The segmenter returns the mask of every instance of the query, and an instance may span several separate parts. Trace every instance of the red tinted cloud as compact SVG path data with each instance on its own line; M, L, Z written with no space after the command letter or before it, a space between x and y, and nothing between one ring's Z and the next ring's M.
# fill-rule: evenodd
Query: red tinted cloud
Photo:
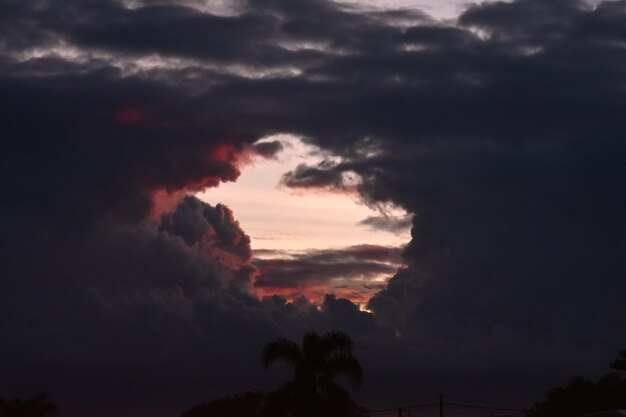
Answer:
M118 124L125 125L140 125L146 123L149 119L146 113L142 110L136 107L128 106L130 107L124 107L117 110L114 115L114 119Z
M277 259L256 259L255 263L260 272L255 281L254 286L261 295L277 294L292 300L296 295L302 295L313 302L318 302L327 294L331 293L358 303L364 303L382 288L381 277L391 277L402 263L399 248L371 245L359 245L337 250L321 250L295 254L283 253L284 257Z

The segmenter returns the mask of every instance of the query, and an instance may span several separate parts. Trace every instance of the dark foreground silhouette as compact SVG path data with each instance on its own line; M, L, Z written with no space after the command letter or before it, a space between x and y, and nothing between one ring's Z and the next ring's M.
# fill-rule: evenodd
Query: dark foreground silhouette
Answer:
M353 342L347 334L339 331L333 331L322 335L310 331L304 335L301 345L286 339L279 339L267 344L262 353L262 361L265 368L277 361L285 361L294 367L293 378L276 391L267 394L252 392L240 395L224 397L195 406L183 413L181 417L315 417L321 416L330 417L359 417L365 415L365 410L352 401L349 391L334 381L337 376L344 375L356 388L363 383L363 372L360 364L353 354Z
M57 406L49 401L46 396L38 396L23 400L16 398L6 399L0 396L0 417L48 417L58 414L58 410Z
M333 331L321 336L314 332L305 333L301 346L287 339L279 339L266 345L262 354L262 362L266 369L275 361L282 360L292 365L294 370L293 378L276 391L270 393L252 392L224 397L194 406L183 413L181 417L341 417L363 417L367 415L366 410L354 404L347 390L335 382L335 378L340 375L347 376L354 386L360 386L363 380L363 370L353 354L353 343L349 336L342 332ZM534 404L527 417L574 417L595 412L618 409L626 409L626 350L622 350L610 366L613 370L595 382L581 377L575 377L564 387L555 387L548 391L544 400ZM0 417L50 417L58 414L58 408L43 395L26 399L0 397Z
M266 395L259 392L249 392L244 394L223 397L209 402L196 405L182 413L181 417L207 417L211 416L220 417L256 417L269 415L265 409L266 399Z
M277 391L268 395L268 406L275 414L308 417L318 416L341 417L358 415L360 410L353 402L349 392L333 380L341 374L349 378L355 388L363 383L363 371L358 361L353 355L353 342L346 333L334 331L321 336L314 332L309 332L304 335L301 346L290 340L280 339L270 343L263 349L262 360L266 369L273 361L284 360L294 367L294 377Z
M609 365L613 371L602 377L596 382L580 377L575 377L564 387L555 387L548 391L544 401L536 403L529 412L529 417L574 417L589 413L615 409L626 409L626 350L622 350L619 357Z

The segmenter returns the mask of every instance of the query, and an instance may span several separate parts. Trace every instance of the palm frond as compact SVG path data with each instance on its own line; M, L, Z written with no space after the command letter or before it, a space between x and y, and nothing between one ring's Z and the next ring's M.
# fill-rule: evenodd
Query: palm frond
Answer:
M358 387L362 385L363 381L363 370L357 359L351 354L338 354L340 355L335 355L328 361L328 369L331 374L331 378L337 375L345 375L349 379L353 386Z
M302 344L303 346L308 345L317 345L320 341L322 338L317 332L313 331L308 331L310 332L306 332L303 336Z
M283 360L294 365L298 364L301 360L302 355L301 354L300 348L295 342L285 339L279 339L269 343L263 348L262 357L263 366L267 369L269 365L277 360Z
M340 352L351 353L353 348L354 343L347 333L340 331L334 331L327 332L322 338L322 342L326 350L329 354L333 352Z
M311 359L315 356L318 356L322 354L321 350L322 342L322 338L319 334L314 331L310 331L305 333L302 340L302 351L305 357Z

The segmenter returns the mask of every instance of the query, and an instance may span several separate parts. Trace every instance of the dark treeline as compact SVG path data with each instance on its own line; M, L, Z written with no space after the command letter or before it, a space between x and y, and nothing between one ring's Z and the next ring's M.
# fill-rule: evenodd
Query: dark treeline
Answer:
M267 345L263 352L262 359L266 367L276 360L284 360L294 366L294 378L276 391L268 394L255 392L223 397L194 406L183 413L180 417L307 417L323 415L330 417L358 417L367 415L367 410L356 405L351 399L348 391L332 381L337 374L347 375L357 387L363 379L361 367L352 355L352 340L342 332L331 332L321 337L313 332L305 335L301 347L291 341L280 339ZM626 350L621 350L619 357L610 364L611 371L596 381L580 377L573 377L565 387L556 387L547 391L544 400L534 404L528 413L528 417L574 417L589 413L615 409L626 409Z
M266 395L260 392L249 392L244 394L222 397L212 401L196 405L183 413L180 417L197 417L218 416L231 417L229 416L246 417L255 417L263 415L266 401Z
M599 378L596 382L582 377L573 377L565 387L555 387L548 391L544 400L533 405L528 417L572 417L584 414L613 409L626 409L626 350L622 350L618 358L609 365L613 371Z
M279 339L266 345L262 354L263 365L267 368L275 361L284 361L292 365L294 371L293 378L277 390L269 393L251 392L239 395L223 397L206 403L199 404L184 412L181 417L311 417L319 416L334 417L359 417L365 415L365 410L354 403L348 390L335 382L335 378L340 375L347 377L354 387L361 386L363 379L362 367L353 355L353 342L347 334L337 331L332 331L322 335L310 331L304 335L301 345L287 339Z
M285 361L294 367L293 378L275 391L269 393L251 392L223 397L196 405L182 413L181 417L309 417L322 415L328 417L365 417L368 411L354 403L348 390L336 383L335 378L340 375L346 376L356 388L363 382L363 372L359 363L353 355L353 343L349 336L342 332L334 331L322 335L312 332L305 333L301 345L289 340L280 339L267 344L262 354L262 362L266 368L277 360ZM546 392L544 400L534 404L528 413L528 417L573 417L595 412L618 409L626 409L626 350L622 350L619 355L610 365L611 371L596 381L581 377L574 377L563 387L555 387ZM43 395L25 399L0 397L0 417L50 417L59 414L58 407Z
M17 398L6 398L0 397L0 417L48 417L58 414L58 410L57 406L48 400L46 396L37 396L24 400Z

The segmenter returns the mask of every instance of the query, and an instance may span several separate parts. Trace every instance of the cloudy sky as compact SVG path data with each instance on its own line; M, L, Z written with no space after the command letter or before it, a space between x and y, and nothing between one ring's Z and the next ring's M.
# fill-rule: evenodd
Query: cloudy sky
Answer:
M277 337L299 339L304 331L342 329L354 337L367 382L355 398L370 407L408 403L437 394L523 408L572 375L596 376L626 343L626 163L626 1L523 0L473 4L464 1L194 0L0 0L0 216L0 396L48 393L67 417L174 416L192 404L224 394L277 387L288 375L287 368L265 373L258 358L263 345Z

